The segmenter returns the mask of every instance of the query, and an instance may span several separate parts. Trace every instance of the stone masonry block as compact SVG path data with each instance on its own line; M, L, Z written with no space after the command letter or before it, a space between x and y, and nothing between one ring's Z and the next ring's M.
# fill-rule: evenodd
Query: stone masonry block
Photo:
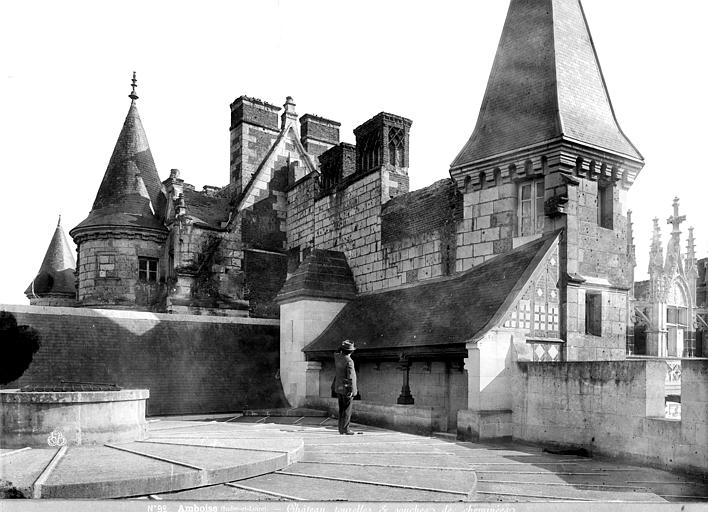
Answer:
M475 229L486 229L490 227L491 225L491 217L489 216L482 216L484 217L479 217L474 220L476 220L475 225Z

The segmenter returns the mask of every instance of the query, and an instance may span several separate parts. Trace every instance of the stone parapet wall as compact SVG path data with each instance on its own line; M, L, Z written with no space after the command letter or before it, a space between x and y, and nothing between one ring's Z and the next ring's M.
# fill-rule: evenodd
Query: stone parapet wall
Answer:
M19 325L28 325L39 331L41 346L24 375L3 388L15 388L33 384L57 383L61 380L102 383L114 383L125 388L150 389L147 411L149 415L233 412L249 408L271 408L284 406L286 402L277 376L279 368L279 321L264 319L161 314L127 311L0 305L0 310L14 314Z
M519 363L514 379L513 438L517 440L564 447L583 448L590 452L670 469L708 474L708 361L684 359L682 363L682 420L669 420L664 418L665 374L667 365L660 361L610 361L547 363Z

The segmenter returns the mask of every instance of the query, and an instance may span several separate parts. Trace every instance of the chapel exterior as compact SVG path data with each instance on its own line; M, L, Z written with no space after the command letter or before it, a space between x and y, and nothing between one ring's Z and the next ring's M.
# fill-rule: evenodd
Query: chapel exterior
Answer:
M703 332L708 325L704 317L706 309L705 286L705 260L697 261L695 252L694 228L689 226L685 258L681 250L680 224L686 220L685 216L679 214L679 199L675 198L673 204L673 215L666 220L672 229L664 258L658 217L654 219L650 251L649 280L636 282L634 286L635 314L633 342L629 348L631 354L673 358L700 357L703 352Z
M78 246L76 306L80 307L133 309L177 313L279 317L281 344L280 380L291 406L329 406L334 352L344 338L352 339L358 348L354 356L360 375L361 409L398 404L429 408L439 430L465 430L472 438L506 436L511 434L512 366L517 361L617 360L625 358L628 328L632 323L633 248L626 208L626 194L644 165L643 157L618 125L580 0L511 0L480 112L470 138L451 163L449 177L417 191L409 191L410 133L413 121L393 113L379 112L354 130L355 145L340 141L339 122L310 114L298 116L293 98L287 97L283 107L242 95L231 104L229 184L196 191L174 169L160 181L137 109L134 86L129 111L89 215L69 232Z

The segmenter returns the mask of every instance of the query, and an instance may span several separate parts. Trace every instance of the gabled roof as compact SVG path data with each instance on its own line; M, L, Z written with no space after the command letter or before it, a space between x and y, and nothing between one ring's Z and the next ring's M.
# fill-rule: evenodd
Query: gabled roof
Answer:
M158 204L158 198L161 193L161 184L135 103L133 100L97 194L91 211L88 217L72 230L72 236L76 229L101 226L145 227L154 229L165 230L164 226L155 214L154 205Z
M443 228L447 225L453 226L456 220L460 219L462 215L462 196L458 191L454 180L448 178L439 181L425 188L399 195L385 203L382 210L382 243L400 240Z
M644 159L622 131L616 119L580 0L511 0L507 16L474 132L452 164L454 168L510 151L563 138L598 147L639 160Z
M425 281L416 285L360 296L345 306L324 332L303 349L310 359L330 357L344 339L353 340L360 355L407 353L429 353L456 346L463 349L466 342L479 340L489 329L502 322L503 317L522 292L525 285L556 243L559 233L555 232L505 254L496 257L468 271L453 277Z
M36 276L24 292L29 297L51 294L59 294L72 296L76 294L75 277L75 259L67 238L61 225L60 219L49 245L40 268Z
M352 272L343 253L336 251L313 249L296 270L287 280L275 299L280 302L286 302L297 297L302 297L338 299L354 299L357 291Z

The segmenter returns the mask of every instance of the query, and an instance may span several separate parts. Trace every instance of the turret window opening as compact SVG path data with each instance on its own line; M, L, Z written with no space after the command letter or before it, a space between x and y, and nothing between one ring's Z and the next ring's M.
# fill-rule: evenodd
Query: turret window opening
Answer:
M139 281L148 282L157 282L158 278L158 259L154 258L150 258L140 257L138 260L139 266L138 273L138 277Z
M518 212L519 226L518 224L519 236L528 236L543 232L545 220L544 207L544 195L545 191L543 178L538 180L526 181L519 184L518 195L518 199L519 205Z
M403 138L404 132L401 128L392 127L389 131L389 163L395 166L404 167L403 154L404 143Z

